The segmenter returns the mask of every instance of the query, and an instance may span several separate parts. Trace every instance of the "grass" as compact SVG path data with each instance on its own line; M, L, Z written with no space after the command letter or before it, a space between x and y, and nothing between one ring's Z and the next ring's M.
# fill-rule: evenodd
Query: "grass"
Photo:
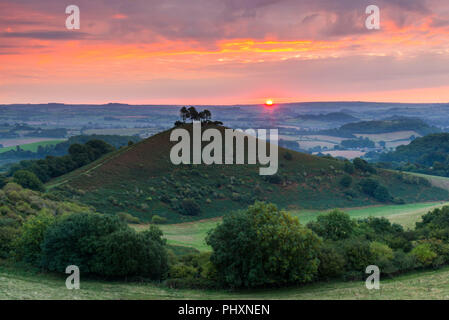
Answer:
M407 172L409 174L425 178L429 180L433 186L447 190L449 190L449 178L447 177L437 176L424 174Z
M55 145L59 143L65 141L63 140L47 140L49 141L44 141L31 143L20 145L20 148L26 151L38 152L37 151L39 146L45 147L46 146ZM0 148L0 153L2 153L13 150L16 150L17 146L12 146L8 147Z
M430 299L449 299L449 267L436 270L416 272L396 277L392 279L381 279L380 290L367 290L364 281L348 282L339 281L318 283L297 287L274 289L236 291L214 290L170 289L158 284L148 283L122 282L110 282L95 280L86 280L81 277L80 290L68 290L65 286L65 277L61 275L45 274L17 269L13 270L7 267L0 267L0 300L13 299L94 299L98 300L105 299L115 300L120 299L198 299L202 300L233 299L249 300L254 299L274 300L279 299L306 300L352 300L356 299L363 300Z
M378 217L386 217L391 221L402 225L406 228L413 228L416 222L420 220L421 216L433 209L441 207L445 205L449 205L449 202L433 202L429 203L422 203L398 205L372 206L369 207L342 209L346 212L353 218L363 218L371 216ZM163 232L168 244L188 246L203 251L210 251L210 247L205 242L205 238L209 230L213 229L221 220L221 218L214 218L212 219L206 219L194 222L181 223L177 224L159 225L159 227ZM328 211L305 211L290 211L291 214L297 216L303 225L316 219L317 216ZM140 231L147 229L149 224L143 224L139 225L129 225Z

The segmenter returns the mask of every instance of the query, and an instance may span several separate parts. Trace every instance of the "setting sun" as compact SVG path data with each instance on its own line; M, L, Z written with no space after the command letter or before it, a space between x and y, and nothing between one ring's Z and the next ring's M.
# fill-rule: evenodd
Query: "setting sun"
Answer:
M271 100L266 100L265 104L268 106L272 106L273 105L273 101Z

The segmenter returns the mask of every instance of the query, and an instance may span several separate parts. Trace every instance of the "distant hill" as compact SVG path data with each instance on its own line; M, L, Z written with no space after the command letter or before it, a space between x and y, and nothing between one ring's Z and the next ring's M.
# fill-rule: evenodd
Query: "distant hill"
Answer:
M333 113L314 115L302 115L297 118L305 121L309 120L316 121L330 122L345 123L355 122L361 120L357 118L348 114L341 112L333 112Z
M389 133L401 131L414 131L420 135L428 135L426 134L441 132L441 129L429 125L422 120L417 118L398 117L394 117L388 120L381 120L365 121L350 123L343 125L338 129L328 130L323 130L322 133L344 137L354 137L354 134L374 134Z
M381 170L372 174L366 171L357 169L350 174L352 182L347 179L344 187L341 179L349 174L345 172L345 162L330 158L323 158L279 148L279 172L273 176L259 176L259 165L173 165L169 159L170 149L175 144L169 141L171 130L167 130L133 145L122 148L86 166L51 181L46 185L50 192L57 196L74 199L95 207L98 211L109 214L126 212L138 217L144 221L150 221L154 214L166 218L168 222L178 222L220 216L230 211L243 208L258 199L276 203L280 208L299 209L322 209L340 207L353 207L381 203L374 197L367 194L365 189L373 185L372 179L387 188L396 201L409 202L447 199L448 191L433 187L423 179L410 181L404 178L402 174ZM191 130L191 125L185 125L186 130ZM223 132L225 128L213 126ZM358 184L365 181L363 188Z
M449 177L449 133L439 133L437 134L431 134L414 140L408 145L400 146L393 152L386 153L379 156L379 161L389 163L391 167L397 168L403 170Z

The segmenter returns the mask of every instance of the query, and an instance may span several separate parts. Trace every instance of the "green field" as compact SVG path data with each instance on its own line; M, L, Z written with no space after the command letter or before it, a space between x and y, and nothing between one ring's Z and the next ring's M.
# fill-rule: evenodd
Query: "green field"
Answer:
M342 209L354 218L362 218L371 216L378 217L384 216L391 221L402 225L406 228L414 228L415 222L419 221L420 217L430 210L441 207L445 205L449 205L449 202L433 202L429 203L422 203L398 205L374 206L359 208ZM163 232L167 240L168 244L180 245L192 247L202 251L209 251L210 249L204 241L208 231L215 227L222 219L218 218L213 219L207 219L193 222L165 225L158 225ZM315 219L320 214L328 211L305 211L291 211L290 213L296 216L300 219L301 223L305 224ZM143 230L149 227L147 225L130 225L138 230Z
M38 152L37 151L39 146L46 147L44 146L55 145L65 140L47 140L49 141L44 141L26 144L20 145L20 148L26 151ZM0 148L0 153L2 153L13 150L16 150L17 146L10 146L12 147L8 147Z
M321 300L332 299L346 300L353 299L371 299L375 300L384 299L449 299L449 267L437 270L417 272L396 277L392 279L381 279L380 290L367 290L363 281L353 282L337 282L319 283L293 288L235 291L169 289L160 285L149 283L117 282L109 282L94 280L81 280L81 290L68 290L65 286L65 277L51 274L44 274L20 270L14 270L0 266L0 300L11 299L202 299L206 300L215 299L281 299L310 300L317 299Z

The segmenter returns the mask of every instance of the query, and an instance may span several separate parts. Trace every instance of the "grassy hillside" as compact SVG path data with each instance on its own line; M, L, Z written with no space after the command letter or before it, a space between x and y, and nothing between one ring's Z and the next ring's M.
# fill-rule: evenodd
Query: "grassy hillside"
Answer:
M279 170L276 177L267 178L259 175L259 165L173 165L169 158L170 150L174 143L169 142L170 131L165 131L128 147L124 147L86 166L50 182L47 188L64 196L73 198L93 206L100 212L109 213L127 212L145 221L149 221L153 215L163 216L170 222L182 222L221 216L231 210L243 208L257 200L269 201L289 210L310 209L328 209L336 207L355 207L378 204L377 200L363 193L358 184L361 179L367 179L368 173L357 170L352 174L352 186L342 187L339 182L344 175L344 162L331 159L317 157L280 148L279 153ZM394 172L380 170L376 173L369 176L388 188L392 196L408 203L415 202L446 200L449 192L418 181L411 181ZM201 214L194 216L184 215L186 199L192 199L201 209Z
M6 267L0 267L0 300L11 299L144 299L235 299L249 300L254 299L267 299L324 300L328 299L339 300L352 300L357 299L364 300L423 299L449 299L449 266L438 270L418 272L396 277L392 279L381 279L381 290L367 290L364 281L350 282L340 282L318 283L295 288L236 291L188 290L170 289L152 284L144 283L108 282L81 279L81 290L67 290L65 286L65 277L11 269Z

